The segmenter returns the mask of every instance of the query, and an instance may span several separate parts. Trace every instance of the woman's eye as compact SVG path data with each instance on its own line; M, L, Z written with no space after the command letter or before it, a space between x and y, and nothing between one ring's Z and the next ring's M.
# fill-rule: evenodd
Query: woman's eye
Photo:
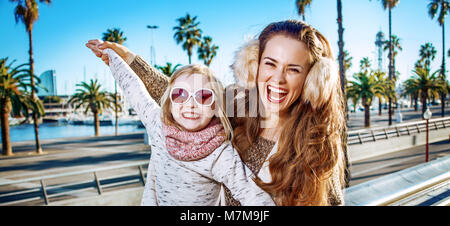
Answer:
M273 67L275 67L275 64L271 62L265 62L266 65Z
M300 73L300 71L298 69L292 68L288 70L294 73Z

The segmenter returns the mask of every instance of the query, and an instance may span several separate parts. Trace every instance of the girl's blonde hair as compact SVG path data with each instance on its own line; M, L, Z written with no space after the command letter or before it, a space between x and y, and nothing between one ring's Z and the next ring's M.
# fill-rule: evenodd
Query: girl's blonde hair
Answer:
M182 67L175 71L171 77L168 85L166 90L161 99L161 106L163 114L162 120L165 124L175 126L182 129L179 124L175 121L171 112L171 101L169 97L171 90L176 79L183 75L188 75L199 74L205 76L207 79L215 96L215 100L213 105L216 112L215 117L218 117L224 128L225 135L228 141L232 139L232 128L229 120L226 116L225 111L225 94L223 86L220 81L216 78L211 70L207 66L196 64L191 64Z

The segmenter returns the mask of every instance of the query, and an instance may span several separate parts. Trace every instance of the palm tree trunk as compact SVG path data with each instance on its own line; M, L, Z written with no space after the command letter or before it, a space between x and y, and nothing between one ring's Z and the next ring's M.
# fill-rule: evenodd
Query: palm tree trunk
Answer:
M418 109L418 98L416 94L414 97L414 109L417 113Z
M117 89L117 82L115 82L115 97L114 101L115 111L115 136L119 135L118 134L118 106Z
M427 101L427 97L425 93L424 95L422 91L422 98L421 96L422 106L422 120L423 118L423 114L425 113L427 106L426 107Z
M35 99L36 96L35 91L35 84L33 74L34 76L34 65L33 52L32 35L32 31L31 29L28 33L29 37L29 53L30 73L30 79L32 88L31 93L32 98ZM42 150L39 137L39 129L37 113L33 112L32 116L33 118L33 122L35 135L36 153L41 154Z
M99 120L99 116L98 112L93 112L94 116L94 124L95 136L99 136L99 128L100 124Z
M378 111L379 109L378 115L380 115L381 117L382 113L382 103L380 98L379 100L379 104L378 109L379 107Z
M366 104L364 106L364 121L365 127L370 127L370 106Z
M445 25L445 21L443 21L442 28L442 34L443 46L442 44L443 49L442 53L443 53L441 73L442 73L443 78L444 82L446 78L445 71L446 68L445 63L445 31L444 29ZM441 102L441 116L444 117L445 115L445 103L446 95L444 92L440 92Z
M339 50L339 57L338 55L339 61L340 80L341 82L341 89L345 97L345 77L344 58L344 47L343 34L344 30L342 22L343 18L342 17L342 0L337 0L337 4L338 16L337 20L338 24L338 34L339 38L338 42Z
M393 59L392 52L392 21L391 12L391 8L389 8L389 80L392 80L392 73L393 75L392 66L392 57ZM388 117L389 125L392 125L392 102L391 97L388 97Z
M9 113L6 108L7 108L7 104L5 104L1 107L0 112L1 134L2 134L2 145L3 155L8 156L12 155L12 149L10 139L10 134L8 116L9 118Z

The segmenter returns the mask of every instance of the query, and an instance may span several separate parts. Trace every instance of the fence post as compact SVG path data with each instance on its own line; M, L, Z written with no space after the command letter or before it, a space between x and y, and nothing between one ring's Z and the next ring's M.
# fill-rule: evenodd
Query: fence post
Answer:
M102 193L101 184L100 183L97 176L96 172L93 172L94 174L95 179L97 187L98 193L100 196Z
M142 166L140 166L142 165L138 166L141 179L142 184L145 186L145 179L144 174L142 170Z
M49 201L47 193L45 184L43 179L40 180L40 181L43 194L45 203L45 205L48 205L49 203Z
M389 138L385 127L384 130L384 131L386 139L388 139Z
M410 131L408 125L406 125L406 127L408 135L410 135Z
M400 137L400 134L397 126L395 126L396 132L398 137Z
M360 134L360 132L358 132L358 137L360 144L363 144Z
M376 138L374 134L373 130L371 130L372 137L374 142L376 141Z

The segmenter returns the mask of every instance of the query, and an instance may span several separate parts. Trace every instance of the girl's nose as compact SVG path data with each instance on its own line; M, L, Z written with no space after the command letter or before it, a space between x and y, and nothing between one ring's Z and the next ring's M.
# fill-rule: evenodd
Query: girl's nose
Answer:
M193 108L196 107L196 104L193 96L192 95L184 105L187 107Z

